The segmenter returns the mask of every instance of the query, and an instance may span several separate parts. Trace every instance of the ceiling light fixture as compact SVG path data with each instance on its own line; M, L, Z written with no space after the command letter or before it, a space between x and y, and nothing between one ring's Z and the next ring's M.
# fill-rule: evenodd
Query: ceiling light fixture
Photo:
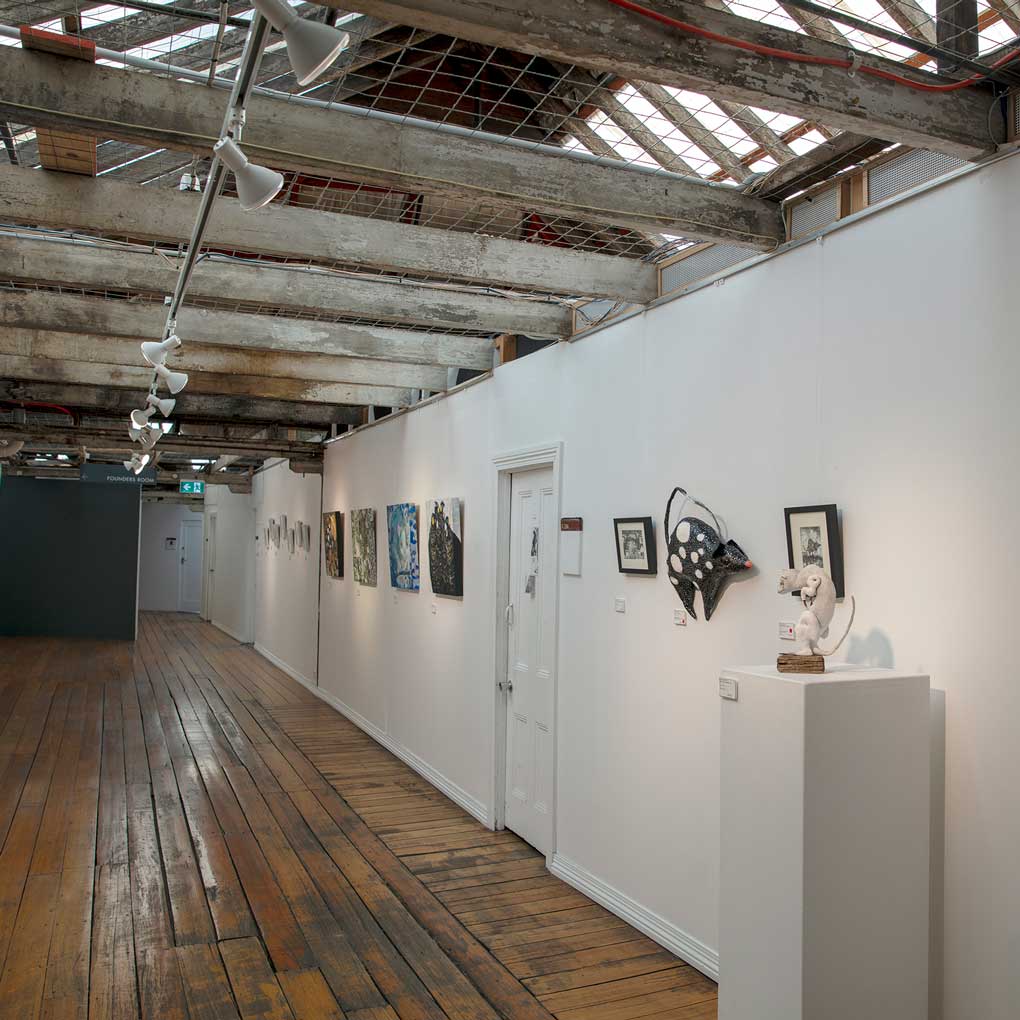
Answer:
M169 418L175 408L176 400L168 398L162 399L151 393L147 395L146 402L150 408L158 410L164 418Z
M181 346L181 341L175 334L160 342L150 341L140 344L143 358L152 366L163 366L170 351Z
M185 388L188 382L188 375L185 373L169 371L164 364L156 364L154 368L156 375L164 382L171 394L175 395Z
M322 22L302 19L282 0L253 0L254 6L283 37L287 47L288 58L299 85L307 85L328 68L349 44L350 38L348 34Z
M236 187L241 208L245 211L253 211L269 203L283 188L284 179L281 174L273 170L249 162L246 156L232 139L225 136L214 145L213 151L234 174Z
M141 410L137 409L132 411L130 415L130 420L135 430L143 430L147 427L154 412L150 406L147 410Z

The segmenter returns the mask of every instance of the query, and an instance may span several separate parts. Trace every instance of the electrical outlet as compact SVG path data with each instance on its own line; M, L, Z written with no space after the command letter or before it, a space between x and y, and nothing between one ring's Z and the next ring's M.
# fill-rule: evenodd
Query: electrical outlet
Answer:
M687 615L684 609L675 608L673 614L673 621L676 626L685 627L687 624Z
M393 603L396 604L398 603L398 596L396 592L394 592L392 596Z
M780 621L778 625L778 635L781 640L786 640L791 641L795 640L795 624L788 621Z
M432 615L437 615L438 611L438 605L435 603L431 603L431 611Z
M626 598L615 598L615 604L614 606L617 613L626 613Z
M355 587L356 597L360 598L362 593L361 594L361 589L360 585Z

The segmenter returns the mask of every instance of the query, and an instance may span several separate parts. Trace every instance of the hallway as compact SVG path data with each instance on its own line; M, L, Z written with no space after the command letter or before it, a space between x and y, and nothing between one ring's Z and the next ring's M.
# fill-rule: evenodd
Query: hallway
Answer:
M347 720L256 653L194 617L147 613L134 643L19 638L0 641L0 1016L15 1018L263 1018L267 1020L497 1020L637 1020L705 1020L716 1017L715 984L545 870L543 857L510 832L490 832Z

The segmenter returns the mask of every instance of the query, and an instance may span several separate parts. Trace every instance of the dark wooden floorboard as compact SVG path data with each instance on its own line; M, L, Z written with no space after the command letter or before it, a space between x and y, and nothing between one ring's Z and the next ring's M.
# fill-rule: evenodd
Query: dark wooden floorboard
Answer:
M0 1013L25 1020L546 1020L705 1020L716 1018L716 987L711 981L546 871L544 858L511 832L491 832L345 719L258 654L196 618L177 614L142 614L135 643L27 638L0 642Z

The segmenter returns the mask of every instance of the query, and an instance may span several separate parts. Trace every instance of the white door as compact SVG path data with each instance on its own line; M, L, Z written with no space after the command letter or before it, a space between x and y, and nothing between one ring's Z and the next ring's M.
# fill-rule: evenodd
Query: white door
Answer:
M507 698L506 825L543 853L552 851L553 825L555 602L557 575L557 527L553 472L551 466L513 473L511 485L510 565L508 628Z
M180 526L180 535L178 544L180 556L179 578L178 611L199 614L202 606L202 566L203 544L203 522L200 517L197 521L183 521Z

